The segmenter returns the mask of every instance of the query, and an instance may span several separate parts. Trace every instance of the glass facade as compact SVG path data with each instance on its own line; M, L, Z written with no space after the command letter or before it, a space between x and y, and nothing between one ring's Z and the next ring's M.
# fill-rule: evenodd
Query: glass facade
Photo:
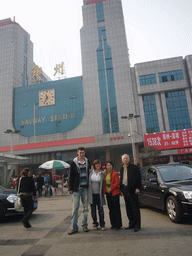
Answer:
M191 128L190 118L189 115L186 97L185 92L184 90L177 90L179 91L166 92L165 95L166 102L168 114L170 129L171 130L178 130L187 129Z
M97 19L97 23L98 22L104 21L104 13L103 6L103 2L100 2L96 4Z
M27 47L28 49L27 45L28 47L27 37L28 36L24 35L24 52L27 53Z
M144 95L143 98L143 103L145 118L146 128L146 132L149 133L159 132L160 131L159 126L157 111L156 107L155 96L154 94L150 94L148 95Z
M28 84L27 68L27 59L24 55L23 73L22 74L22 86L27 86Z
M182 70L177 70L175 71L163 72L158 74L159 76L159 82L161 83L175 81L179 80L183 80L184 78Z
M98 68L99 84L100 92L101 106L102 118L103 132L104 134L109 133L114 133L119 132L119 127L117 109L115 86L114 79L113 64L111 51L111 47L107 43L106 31L104 26L98 28L99 46L97 49L97 58ZM103 3L104 2L100 2L96 4L97 9L97 21L99 22L104 20Z
M156 84L157 83L156 79L156 75L154 74L151 74L147 75L139 76L140 81L140 85L143 86L143 85Z

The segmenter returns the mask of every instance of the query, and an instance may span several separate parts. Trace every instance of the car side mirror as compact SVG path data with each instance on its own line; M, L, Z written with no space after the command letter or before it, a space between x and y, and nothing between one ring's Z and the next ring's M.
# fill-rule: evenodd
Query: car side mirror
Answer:
M157 183L157 179L156 178L152 178L148 180L152 183Z

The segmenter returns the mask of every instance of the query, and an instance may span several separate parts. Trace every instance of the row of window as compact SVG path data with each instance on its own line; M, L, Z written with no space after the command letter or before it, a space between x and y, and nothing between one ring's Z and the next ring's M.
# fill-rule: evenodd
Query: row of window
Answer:
M184 90L179 90L177 91L169 92L165 93L165 97L167 109L170 128L171 132L173 130L187 129L191 128L191 124L188 109L186 97L185 92ZM143 98L143 105L145 117L146 128L146 132L149 133L159 132L160 131L159 126L158 117L155 99L155 95L154 94L150 94L148 95L144 95Z
M99 27L98 30L99 42L99 46L97 49L98 72L99 78L100 91L101 105L102 117L103 129L103 133L110 133L119 132L119 127L117 109L115 89L113 69L113 62L112 58L111 49L107 43L107 39L105 27ZM103 6L103 2L96 3L97 22L101 22L105 20Z
M118 118L117 107L115 89L114 79L113 66L113 62L112 58L111 49L109 45L107 44L105 27L99 27L98 30L99 42L99 46L97 50L98 73L99 77L100 96L101 102L102 119L103 129L103 133L111 133L119 132L119 127Z
M147 133L152 133L161 131L159 129L159 127L158 118L156 106L155 97L154 93L149 95L144 95L143 98L143 104L145 117L146 127Z
M184 90L181 90L177 91L165 93L165 98L167 107L169 122L170 128L171 130L186 129L191 128L190 119L188 109L185 92Z
M159 81L159 83L170 82L172 81L183 80L184 78L182 70L174 70L176 71L172 71L166 72L158 73ZM151 74L147 75L139 76L141 86L146 85L153 84L157 84L156 75L157 74Z

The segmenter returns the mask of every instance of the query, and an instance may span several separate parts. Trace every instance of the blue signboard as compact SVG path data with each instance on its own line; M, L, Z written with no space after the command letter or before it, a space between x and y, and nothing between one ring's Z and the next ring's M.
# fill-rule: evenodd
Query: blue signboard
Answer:
M82 77L77 77L73 78L66 79L38 84L23 87L15 88L14 91L13 116L13 123L16 130L21 130L20 135L27 137L60 133L65 133L70 131L76 128L81 122L83 118L84 114L84 107L83 88Z

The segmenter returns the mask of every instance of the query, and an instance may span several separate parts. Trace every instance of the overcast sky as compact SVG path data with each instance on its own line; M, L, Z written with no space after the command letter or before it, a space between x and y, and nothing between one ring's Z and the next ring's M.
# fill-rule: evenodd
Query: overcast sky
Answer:
M58 0L54 1L40 0L26 1L28 0L13 0L5 1L1 0L0 16L0 20L8 18L15 19L30 35L31 40L34 45L34 62L39 65L50 78L54 79L54 69L55 65L64 62L66 71L66 77L72 77L82 75L80 40L80 29L83 25L82 20L82 10L83 0ZM184 56L192 54L192 0L122 0L126 31L131 66L137 63L172 57Z

